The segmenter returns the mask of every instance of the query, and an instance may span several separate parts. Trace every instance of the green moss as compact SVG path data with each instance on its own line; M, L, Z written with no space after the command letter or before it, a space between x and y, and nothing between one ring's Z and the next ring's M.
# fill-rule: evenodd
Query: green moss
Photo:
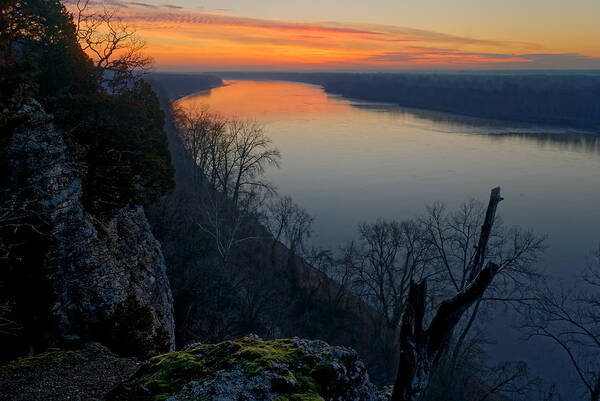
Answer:
M215 372L229 367L234 361L231 357L231 352L236 349L231 343L224 342L214 345L201 345L188 351L173 352L153 357L148 362L132 379L129 383L124 384L118 391L125 394L127 398L123 398L116 394L110 394L109 399L151 400L156 401L165 400L170 395L180 390L184 384L192 380L205 381L213 377Z
M183 352L175 352L153 358L151 361L156 369L155 373L150 375L142 382L142 386L147 389L153 394L155 400L162 400L167 398L169 394L178 390L191 378L195 377L200 378L206 377L210 372L206 372L205 365L198 361L193 355Z
M311 393L307 393L301 394L296 393L292 394L283 394L274 399L274 401L325 401L319 394Z
M19 359L11 362L4 366L0 367L0 371L5 372L14 372L33 369L40 369L61 364L71 364L79 359L78 355L72 351L51 351L32 356Z
M282 340L262 341L250 338L243 338L234 342L241 348L232 356L236 359L241 359L248 374L252 376L259 374L262 370L274 367L277 364L287 364L293 366L302 363L303 359L305 355L293 345L292 341L286 339Z
M313 377L298 372L296 375L298 382L297 388L305 392L316 393L320 391L320 387L317 382Z
M321 393L321 380L330 364L318 363L313 356L307 355L293 345L293 341L289 339L264 341L246 337L235 341L228 341L213 345L200 345L185 351L174 352L154 357L127 383L121 386L110 399L119 400L146 400L159 401L167 399L169 395L179 392L185 384L193 380L202 383L207 383L214 379L217 372L225 371L240 363L248 376L258 375L264 370L271 370L279 373L279 379L273 379L271 390L279 394L277 401L322 401Z

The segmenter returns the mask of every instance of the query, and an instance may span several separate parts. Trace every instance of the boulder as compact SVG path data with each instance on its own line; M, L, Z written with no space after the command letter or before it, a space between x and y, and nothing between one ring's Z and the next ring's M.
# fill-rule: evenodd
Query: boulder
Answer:
M144 363L132 378L118 387L106 397L108 401L127 400L157 400L180 401L196 400L219 401L239 400L254 401L324 401L381 401L390 399L370 382L365 366L359 359L355 351L349 348L328 345L323 341L294 338L263 341L254 335L233 341L227 341L216 344L194 344L181 351L157 356Z

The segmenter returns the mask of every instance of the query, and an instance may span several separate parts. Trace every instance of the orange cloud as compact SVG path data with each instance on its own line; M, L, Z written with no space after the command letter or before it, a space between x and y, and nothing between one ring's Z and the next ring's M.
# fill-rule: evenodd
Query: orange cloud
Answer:
M289 68L306 69L311 68L334 69L385 69L421 67L482 67L498 66L508 68L518 66L536 67L550 64L567 68L571 64L600 67L599 58L549 51L539 54L540 46L535 44L502 42L491 40L456 36L435 32L402 27L360 24L322 23L308 23L250 18L225 14L191 11L170 5L156 6L139 2L126 2L113 0L110 4L119 8L119 13L125 22L136 27L139 35L148 42L147 52L155 59L158 68L198 69L231 69L252 67L258 69Z

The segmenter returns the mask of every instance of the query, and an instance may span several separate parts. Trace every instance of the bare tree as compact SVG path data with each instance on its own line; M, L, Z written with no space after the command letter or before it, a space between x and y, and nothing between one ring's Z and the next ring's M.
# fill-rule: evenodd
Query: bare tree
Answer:
M146 43L136 35L135 29L125 23L118 13L118 9L109 7L111 3L105 2L99 7L87 0L79 0L75 3L74 18L77 37L83 50L93 58L98 79L106 83L114 93L124 86L138 74L146 72L151 68L152 59L143 53Z
M290 221L294 212L295 205L291 197L287 196L276 197L267 207L264 213L265 217L265 225L273 237L273 247L275 247L276 243L282 241L286 228L290 225Z
M479 350L478 355L471 355L468 362L457 369L450 366L445 359L441 362L424 397L425 400L438 401L483 401L500 398L515 401L533 401L532 393L539 381L537 378L531 379L527 363L520 361L509 361L501 362L493 366L485 366L482 356L483 352Z
M262 201L264 194L260 190L248 195L244 199L244 203L237 208L233 208L230 200L223 196L220 192L212 191L205 191L201 197L201 205L202 213L201 217L196 224L199 229L214 241L215 248L219 256L224 267L227 266L232 252L238 248L242 243L261 238L256 229L255 222L258 221L258 208Z
M249 266L244 273L244 277L240 285L241 305L239 312L240 314L240 322L243 332L248 333L254 333L266 330L268 325L265 321L264 314L268 311L281 308L281 305L274 304L273 300L279 295L272 283L273 277L261 266Z
M478 342L477 338L468 339L471 331L483 311L498 303L518 303L530 297L526 290L532 281L540 276L534 268L536 262L544 248L545 237L536 235L530 231L524 231L516 227L504 228L501 218L497 219L487 238L480 238L481 229L486 217L486 211L481 203L475 200L470 200L460 206L456 212L448 213L443 205L438 203L428 208L427 216L421 220L427 240L433 250L437 273L436 281L430 281L437 287L430 289L430 297L444 299L454 292L463 291L475 277L482 255L480 250L482 241L488 243L486 249L487 257L494 260L498 266L497 277L487 290L487 296L479 298L466 312L466 318L459 323L457 336L451 345L451 358L450 363L453 369L459 361L465 342L470 341Z
M227 265L232 251L242 243L259 237L255 229L259 214L259 208L268 196L272 195L273 189L270 184L261 179L268 166L279 166L280 153L271 143L258 123L244 120L227 120L203 107L197 108L174 108L173 112L175 124L178 129L192 166L203 213L202 218L195 224L201 231L214 241L215 248L224 266Z
M535 396L537 400L542 401L562 401L562 398L554 383L547 386L542 380L538 380L534 382L535 390Z
M295 205L287 225L284 231L286 242L290 250L290 255L292 256L296 255L300 252L304 253L306 245L306 241L310 236L312 232L312 225L314 221L314 217L309 214L305 209Z
M428 275L427 267L430 261L430 247L425 243L422 229L416 221L397 222L380 220L372 224L360 224L359 229L359 241L346 249L346 260L350 262L355 270L354 283L355 291L377 310L380 317L386 324L387 328L393 331L399 326L406 298L411 281L420 281Z
M598 401L600 397L600 246L590 259L587 272L570 289L563 286L553 287L546 282L538 288L535 299L527 304L525 311L526 320L522 327L528 332L530 337L541 337L549 339L564 351L588 395L590 401Z
M212 175L208 170L211 165L209 163L210 156L215 154L213 147L217 145L217 138L221 137L224 133L226 122L223 118L218 115L211 112L207 106L199 107L188 107L184 109L179 106L172 106L172 112L174 122L180 134L184 146L188 152L195 184L201 186L205 183L205 178Z
M273 237L272 253L275 251L276 244L280 242L287 246L290 251L290 257L296 256L298 250L304 251L306 246L306 241L311 235L314 218L305 209L294 203L291 197L287 196L281 197L277 196L267 205L264 213L265 219L265 225Z
M491 193L490 199L479 237L478 244L466 286L452 297L442 302L433 317L427 329L424 328L426 309L427 281L423 280L419 283L411 282L402 321L400 335L400 359L397 376L392 396L392 401L415 401L419 399L428 385L432 374L436 369L456 326L466 310L481 298L493 280L499 269L499 265L487 260L488 244L495 218L497 206L502 199L500 195L500 188L494 188Z
M505 229L498 218L489 233L481 230L486 218L486 210L480 202L472 200L461 205L457 212L449 213L443 204L438 203L428 208L426 216L403 222L380 220L372 224L362 224L359 228L360 239L348 247L345 260L353 267L352 279L354 292L375 308L381 321L385 322L385 329L379 329L380 345L385 349L396 346L396 329L400 326L402 314L404 313L411 282L428 280L427 310L435 310L441 300L449 298L458 292L464 291L481 269L482 258L487 257L494 260L498 267L496 279L487 290L487 296L479 298L465 310L465 318L458 321L456 327L458 334L452 336L446 346L451 355L448 362L453 368L468 354L468 350L482 345L481 327L472 335L482 314L498 302L515 302L525 297L518 291L538 275L532 267L543 249L544 238L516 228ZM485 257L481 249L485 243ZM385 352L389 356L393 351Z
M312 267L321 273L319 287L324 289L327 299L327 303L331 311L332 315L337 315L348 295L352 293L352 281L355 273L350 259L353 253L353 249L347 249L341 259L335 259L331 251L314 248L312 248L306 256L307 260Z
M268 204L264 213L265 225L272 236L271 255L271 262L272 266L280 265L285 262L283 259L287 253L287 271L292 290L296 291L302 286L304 290L299 292L300 296L307 300L321 290L319 278L314 276L312 267L306 266L303 260L296 257L306 255L306 241L311 235L314 218L303 208L293 202L292 197L277 197ZM287 252L278 252L277 249L286 250L281 244L287 246Z
M482 380L486 383L481 394L476 399L476 401L485 401L497 394L501 394L514 400L518 398L523 399L529 395L533 382L529 377L529 371L526 363L521 361L508 361L502 362L495 366L484 370Z
M267 167L279 167L281 154L272 144L271 140L265 135L263 127L254 120L226 119L219 115L211 112L207 107L193 107L189 108L173 107L174 123L178 129L191 161L196 167L202 182L205 178L211 190L220 192L222 196L231 201L233 208L243 206L243 196L254 196L257 192L256 187L270 192L274 191L269 183L261 179Z
M242 121L240 120L233 120L229 122L230 129L233 133L234 147L232 186L232 199L235 207L238 205L240 196L250 188L260 186L270 189L270 185L260 179L267 167L279 167L279 163L281 156L280 151L272 146L272 141L265 135L263 127L255 121L251 120Z

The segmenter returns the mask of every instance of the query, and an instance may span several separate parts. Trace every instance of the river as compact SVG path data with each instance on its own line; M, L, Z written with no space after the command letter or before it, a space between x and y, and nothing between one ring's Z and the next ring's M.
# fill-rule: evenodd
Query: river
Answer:
M206 104L214 111L229 116L255 119L264 125L267 134L282 153L282 168L268 170L267 177L283 195L289 195L315 217L313 242L321 246L334 249L355 237L357 223L382 218L407 219L423 213L426 205L440 200L452 208L471 197L486 201L493 186L501 186L504 199L498 210L506 225L517 225L548 235L546 255L539 265L552 275L566 280L584 266L586 257L600 242L600 135L565 129L483 120L404 108L392 105L357 101L327 94L319 86L281 81L225 81L226 85L205 93L193 94L178 101L183 105ZM513 333L510 342L494 346L494 354L528 360L536 365L557 362L540 354L552 349L541 346L535 352L524 352L526 346L516 345L517 334ZM560 374L561 368L547 367L548 373Z

